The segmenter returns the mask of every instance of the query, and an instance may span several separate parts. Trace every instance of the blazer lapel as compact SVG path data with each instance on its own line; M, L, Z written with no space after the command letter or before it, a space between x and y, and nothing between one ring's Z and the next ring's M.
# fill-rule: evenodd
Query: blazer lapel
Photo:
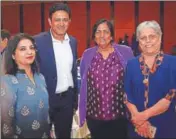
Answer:
M69 39L70 37L70 41L69 41L72 52L73 56L73 60L75 60L76 56L75 51L75 46L74 42L70 36Z
M56 69L56 65L55 56L53 48L53 44L51 36L50 31L46 34L46 40L45 38L46 44L48 44L46 48L43 49L47 49L46 50L48 53L48 55L46 55L50 60L51 63L48 64L55 67L52 67L55 69L55 73L57 74Z

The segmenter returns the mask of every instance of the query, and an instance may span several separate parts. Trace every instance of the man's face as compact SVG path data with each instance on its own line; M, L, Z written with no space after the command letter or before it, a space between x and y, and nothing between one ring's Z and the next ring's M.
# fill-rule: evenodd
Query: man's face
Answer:
M8 40L7 38L2 39L1 37L0 41L0 45L3 49L4 48L7 46Z
M51 28L52 33L55 38L63 36L65 36L65 34L67 31L70 24L71 18L70 20L69 15L66 11L60 10L61 11L56 11L56 12L52 14L52 17L48 19L49 24Z

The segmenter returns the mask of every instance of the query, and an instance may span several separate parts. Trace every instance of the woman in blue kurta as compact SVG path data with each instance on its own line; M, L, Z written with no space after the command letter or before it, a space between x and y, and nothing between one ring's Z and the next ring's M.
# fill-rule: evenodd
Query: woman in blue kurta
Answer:
M155 21L146 21L137 26L137 37L141 51L141 55L129 61L127 65L125 79L125 84L126 98L125 102L131 116L131 122L129 125L129 137L132 138L168 138L176 138L176 98L175 100L176 92L176 57L164 54L160 49L161 45L161 39L162 33L159 24Z
M49 138L49 131L48 98L48 94L46 88L45 80L42 74L38 73L38 68L36 60L36 52L34 40L30 36L26 34L20 33L15 36L9 41L5 56L5 64L6 74L1 77L1 111L2 121L1 126L2 136L5 138Z

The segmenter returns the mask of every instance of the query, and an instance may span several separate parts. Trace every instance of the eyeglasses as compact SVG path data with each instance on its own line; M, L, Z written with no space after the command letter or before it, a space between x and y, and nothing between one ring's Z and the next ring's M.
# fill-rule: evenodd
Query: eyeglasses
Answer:
M108 30L98 30L95 32L95 36L99 37L100 35L101 37L101 34L106 36L110 34L110 31Z
M145 36L139 37L139 41L146 42L149 40L150 41L156 40L157 39L157 35L153 34L152 34L148 36Z
M70 19L68 18L56 18L55 21L60 22L68 23Z

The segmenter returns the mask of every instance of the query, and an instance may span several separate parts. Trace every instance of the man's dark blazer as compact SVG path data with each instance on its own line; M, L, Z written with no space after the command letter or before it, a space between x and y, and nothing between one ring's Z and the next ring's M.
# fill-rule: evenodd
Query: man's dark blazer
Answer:
M58 101L56 97L55 96L56 87L57 83L57 74L55 57L54 53L52 40L51 36L50 31L46 32L43 32L35 36L34 37L36 43L38 58L38 60L40 68L40 72L44 75L46 82L47 88L49 95L49 101L50 107L54 107L57 105ZM77 42L75 38L71 36L69 36L70 40L70 44L73 56L73 62L72 73L74 85L74 90L76 94L77 92L77 69L76 65L77 55Z

